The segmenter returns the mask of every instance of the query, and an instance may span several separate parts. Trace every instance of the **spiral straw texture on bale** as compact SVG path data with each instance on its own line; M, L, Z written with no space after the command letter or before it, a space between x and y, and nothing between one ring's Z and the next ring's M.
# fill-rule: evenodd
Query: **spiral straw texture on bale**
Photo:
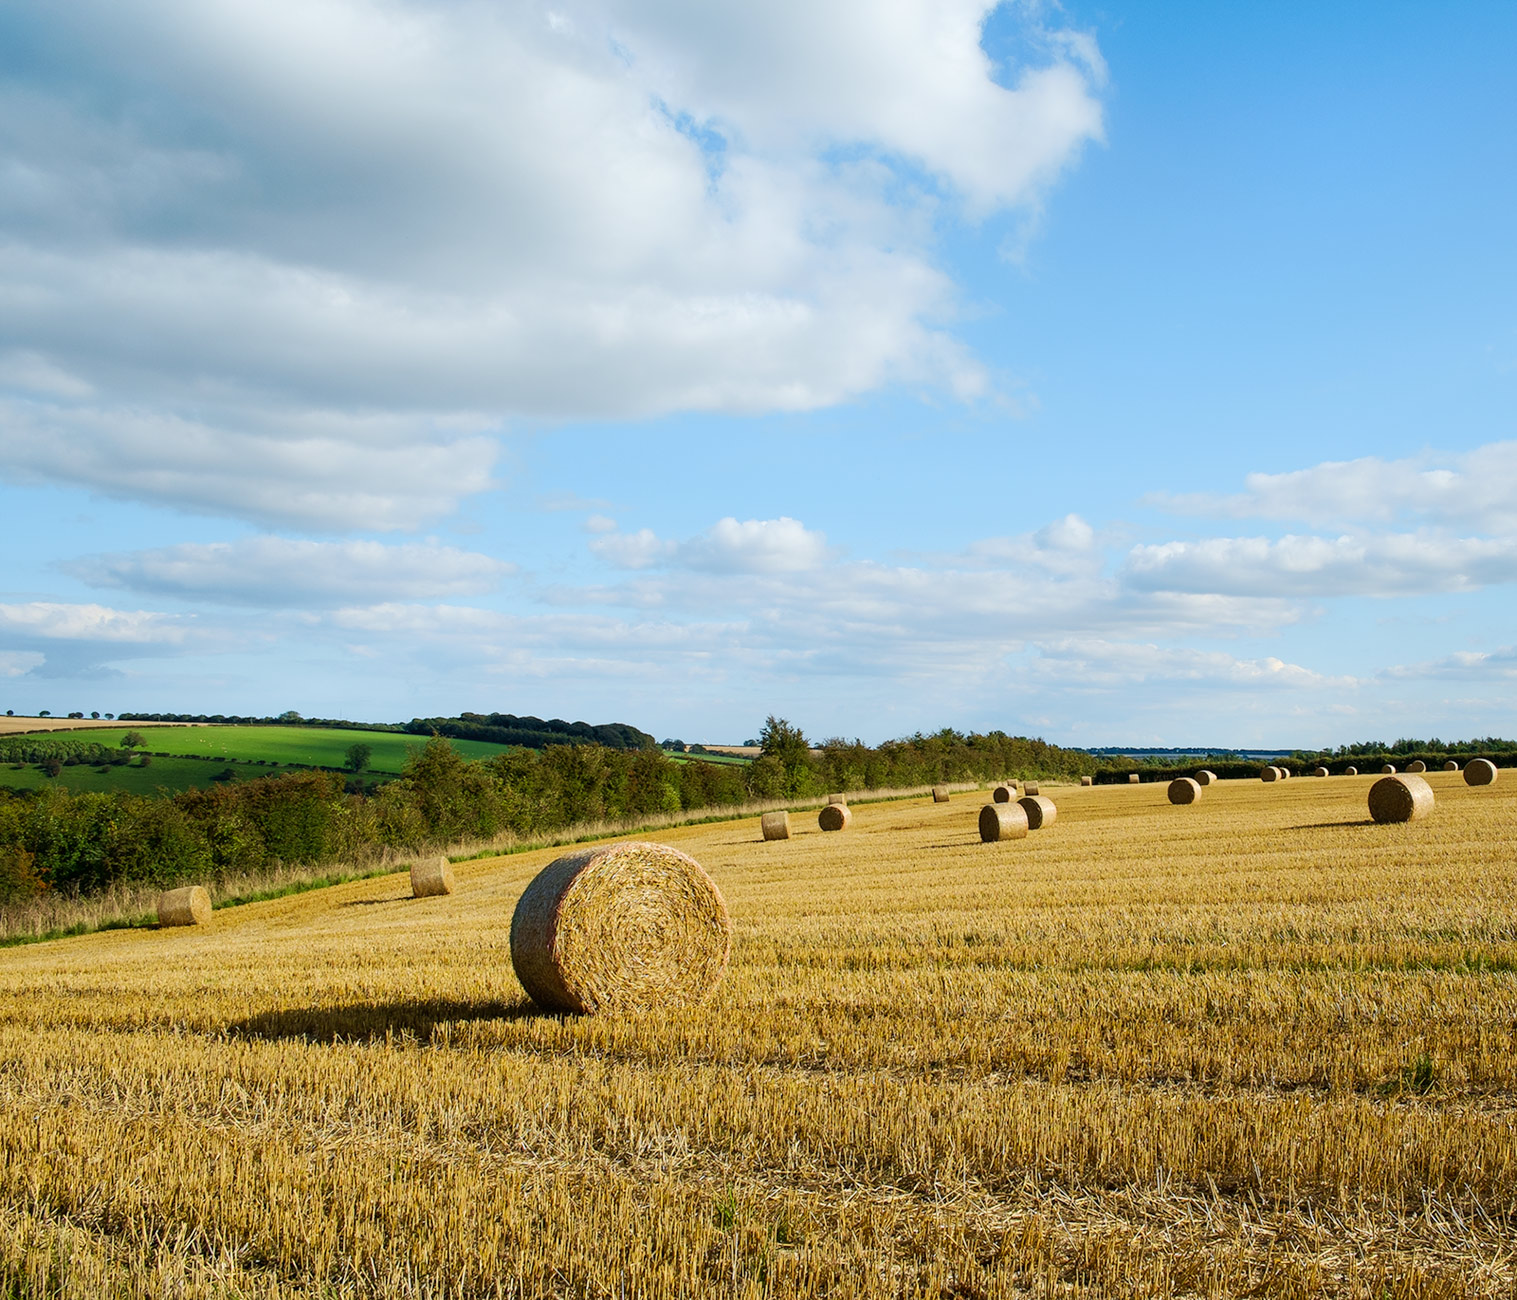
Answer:
M213 911L210 897L206 889L200 886L188 886L161 893L156 906L159 926L181 926L206 924L210 919Z
M1425 773L1427 769L1425 762L1421 760L1414 760L1408 765L1407 772L1417 774Z
M1474 786L1484 786L1494 784L1497 778L1497 768L1491 760L1481 758L1470 760L1464 770L1464 778L1467 785Z
M1028 830L1039 830L1052 825L1057 820L1057 810L1053 801L1048 797L1034 794L1030 794L1017 801L1026 816Z
M730 951L731 920L715 883L693 858L669 846L630 840L568 854L552 862L529 883L512 917L510 940L513 968L531 999L546 1010L588 1013L608 1009L635 1010L696 1001L707 994L723 976Z
M840 831L846 829L851 823L852 818L851 811L846 804L829 804L821 809L818 819L819 828L824 831Z
M1402 776L1388 776L1376 781L1369 790L1368 805L1372 819L1378 823L1395 823L1416 820L1426 816L1434 807L1434 795L1431 788L1422 777L1410 774Z
M1002 784L995 787L992 791L992 801L998 803L1007 803L1014 802L1018 796L1015 785Z
M935 803L947 803L950 799L950 792L948 786L934 786L932 789L932 796Z
M1218 780L1217 774L1208 769L1202 769L1195 774L1194 779L1198 785L1204 787L1214 783Z
M414 898L448 895L454 892L455 882L447 857L439 857L412 864L410 871L410 881Z
M979 831L982 842L986 843L1014 839L1025 838L1029 830L1027 815L1019 803L993 803L983 806L979 815Z
M1171 781L1168 787L1168 799L1172 804L1181 805L1193 804L1200 799L1202 791L1201 784L1194 778L1180 777Z
M788 812L782 810L764 813L761 818L761 829L762 837L765 841L776 840L788 840L791 835L790 821Z

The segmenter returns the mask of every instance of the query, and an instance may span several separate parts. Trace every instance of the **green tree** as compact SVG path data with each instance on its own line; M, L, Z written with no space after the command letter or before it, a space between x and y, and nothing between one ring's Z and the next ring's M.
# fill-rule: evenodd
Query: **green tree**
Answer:
M134 730L130 730L121 738L120 745L123 748L136 748L145 744L145 737L138 731Z
M783 771L782 786L784 795L793 796L809 792L811 781L811 760L809 743L800 728L792 725L786 720L769 715L760 734L760 746L763 757L775 759Z
M345 752L344 764L347 769L355 773L360 773L368 768L372 755L372 747L365 743L355 743L347 748Z

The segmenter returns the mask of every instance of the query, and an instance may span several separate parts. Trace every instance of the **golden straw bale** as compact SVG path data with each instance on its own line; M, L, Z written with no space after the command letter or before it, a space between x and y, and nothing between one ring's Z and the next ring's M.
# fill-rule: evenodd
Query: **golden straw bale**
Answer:
M992 792L992 802L1003 803L1013 802L1017 797L1017 792L1014 784L1003 784L995 786Z
M1291 778L1292 774L1288 768L1282 766L1280 769L1281 779L1287 780Z
M1128 780L1130 784L1136 784L1140 783L1141 778L1139 773L1134 772L1129 774Z
M1018 804L1024 812L1029 830L1039 830L1052 825L1057 820L1057 808L1049 797L1031 794L1019 799Z
M1013 839L1025 838L1029 831L1027 814L1019 803L992 803L984 806L979 815L979 831L982 842L994 842Z
M828 795L828 805L847 805L847 797L846 793L837 793Z
M1387 763L1382 766L1381 771L1382 775L1396 775L1397 769L1393 764Z
M1408 765L1407 771L1411 773L1419 774L1427 772L1427 768L1425 762L1421 760L1415 760Z
M761 827L762 837L765 841L774 840L788 840L791 835L790 821L788 812L783 810L764 813L761 818Z
M447 895L454 892L455 882L447 857L439 857L412 864L410 871L410 880L414 898Z
M1195 774L1194 779L1198 785L1204 787L1216 782L1219 780L1216 774L1208 769L1202 769Z
M1455 759L1449 759L1443 764L1443 771L1456 771L1460 770L1460 765Z
M583 849L554 860L526 886L511 922L510 943L514 970L532 1000L547 1011L590 1012L611 1008L633 1010L695 1001L706 995L724 974L730 950L731 922L718 887L694 859L670 846L629 841Z
M1345 768L1345 775L1350 776L1357 776L1358 774L1357 768L1353 766L1349 766Z
M1023 795L1036 796L1039 794L1039 784L1035 781L1024 781L1022 787Z
M1263 782L1275 782L1283 779L1282 772L1280 768L1273 766L1266 766L1261 769L1260 775Z
M207 924L212 914L212 904L207 890L200 886L187 886L160 893L157 908L159 926L182 926Z
M1089 787L1093 786L1093 777L1088 775L1080 777L1080 783L1082 787Z
M1168 799L1172 804L1181 805L1188 805L1196 802L1201 798L1202 788L1199 782L1193 778L1181 777L1171 781L1168 787Z
M1330 775L1329 771L1326 767L1320 766L1315 769L1315 776L1320 777L1326 777Z
M1464 778L1467 785L1474 786L1485 786L1493 784L1496 780L1498 770L1492 761L1484 758L1478 758L1470 761L1464 769Z
M1373 820L1378 823L1406 822L1424 817L1434 808L1434 793L1422 777L1410 774L1403 776L1386 776L1375 782L1369 791L1368 806Z
M818 819L819 828L824 831L840 831L846 829L851 823L852 817L850 808L845 804L829 804L821 809Z
M950 789L946 786L941 785L932 787L932 796L935 803L944 803L950 801Z

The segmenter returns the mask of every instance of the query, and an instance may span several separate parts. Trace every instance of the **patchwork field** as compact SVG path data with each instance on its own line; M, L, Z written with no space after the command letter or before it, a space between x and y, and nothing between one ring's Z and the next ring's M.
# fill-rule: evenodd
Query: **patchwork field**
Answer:
M1168 806L1162 786L1057 788L1058 823L1021 841L981 846L974 828L980 797L856 806L852 830L825 836L804 816L792 841L761 843L756 818L661 834L702 861L724 892L736 925L730 973L709 1004L626 1019L563 1019L535 1014L512 977L506 927L519 892L553 852L458 863L455 895L415 901L398 875L219 912L204 930L118 931L0 952L0 1295L278 1296L1514 1296L1517 1286L1517 780L1479 791L1437 772L1437 810L1423 823L1376 827L1365 820L1370 777L1222 783L1189 808Z

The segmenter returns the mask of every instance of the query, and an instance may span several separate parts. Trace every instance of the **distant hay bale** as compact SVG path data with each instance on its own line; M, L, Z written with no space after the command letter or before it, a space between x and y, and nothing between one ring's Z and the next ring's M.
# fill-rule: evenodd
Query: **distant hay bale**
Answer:
M1094 781L1092 776L1086 775L1080 777L1080 783L1082 787L1089 787L1093 786Z
M1139 773L1129 773L1128 780L1130 784L1136 784L1140 783L1141 778Z
M783 810L764 813L761 818L761 827L762 837L765 841L776 840L788 840L791 836L791 830L788 812Z
M830 803L819 812L818 822L820 829L824 831L840 831L846 829L851 823L852 818L850 808L845 804Z
M1323 766L1318 766L1315 770L1314 775L1320 778L1330 776L1329 770Z
M1433 791L1422 777L1410 774L1403 776L1386 776L1375 782L1369 791L1368 806L1373 820L1378 823L1400 823L1419 819L1426 816L1434 806Z
M1492 761L1484 758L1479 758L1469 761L1464 770L1464 778L1467 785L1474 786L1486 786L1496 783L1498 770Z
M995 787L992 791L992 801L998 803L1007 803L1015 801L1017 797L1017 792L1014 785L1002 784Z
M1204 787L1216 782L1219 780L1216 774L1208 769L1202 769L1195 774L1194 779L1198 785Z
M158 924L163 927L207 924L211 917L213 909L209 894L205 888L200 886L187 886L160 893L157 908Z
M1039 784L1035 781L1024 781L1022 787L1024 795L1035 796L1039 795Z
M1408 766L1407 771L1411 773L1419 774L1427 772L1427 768L1425 762L1421 760L1414 760Z
M1199 782L1193 778L1181 777L1175 779L1170 782L1167 790L1169 802L1178 805L1188 805L1196 802L1201 798L1202 788Z
M1382 775L1396 775L1397 769L1393 764L1387 763L1382 766L1381 771Z
M942 785L932 787L932 796L935 803L947 803L950 799L950 792L949 787Z
M1273 766L1266 766L1261 769L1260 775L1261 780L1268 783L1278 781L1283 779L1282 772L1280 768Z
M410 880L414 898L453 894L456 883L447 858L439 857L412 864L410 871Z
M1291 771L1287 768L1282 766L1279 770L1281 775L1281 779L1286 780L1290 779L1292 775Z
M1456 760L1450 759L1443 764L1443 771L1460 771L1459 764Z
M847 805L847 797L846 793L837 793L828 795L828 805Z
M1026 837L1029 827L1026 813L1019 803L992 803L983 806L979 815L979 831L982 842L995 842Z
M723 976L730 952L731 920L715 883L694 859L670 846L630 841L585 849L556 859L530 882L518 903L511 922L510 941L513 969L532 1000L545 1010L589 1013L612 1008L630 1010L693 1002L706 995Z
M1350 776L1357 776L1358 772L1357 768L1353 766L1349 766L1345 768L1345 775Z
M1018 801L1018 805L1023 810L1029 830L1039 830L1052 825L1057 819L1056 804L1048 797L1029 793Z

